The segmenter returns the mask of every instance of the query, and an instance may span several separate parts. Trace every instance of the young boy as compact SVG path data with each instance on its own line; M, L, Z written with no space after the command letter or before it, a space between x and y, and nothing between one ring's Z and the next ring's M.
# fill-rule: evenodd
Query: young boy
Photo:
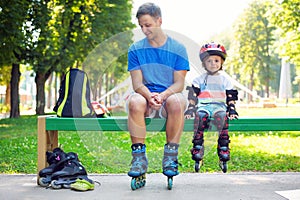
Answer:
M204 153L203 138L204 130L209 127L209 120L213 123L219 132L218 145L217 150L220 162L220 167L225 174L227 170L227 166L226 162L230 160L229 140L228 129L228 119L238 119L238 114L235 109L235 102L238 98L238 91L233 89L233 86L229 79L222 73L220 71L227 55L224 46L212 42L202 46L200 50L200 59L206 72L193 80L192 84L192 88L196 96L196 97L190 94L188 98L190 103L189 108L185 113L185 117L188 118L195 116L194 121L194 125L193 148L191 149L192 159L196 162L195 167L195 171L198 172L201 165Z

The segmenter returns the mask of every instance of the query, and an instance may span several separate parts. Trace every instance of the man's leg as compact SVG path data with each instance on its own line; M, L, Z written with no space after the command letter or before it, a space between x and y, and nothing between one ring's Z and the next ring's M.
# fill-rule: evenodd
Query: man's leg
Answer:
M146 135L145 115L147 108L147 102L145 98L139 94L135 93L129 97L128 108L128 128L130 133L132 144L139 143L140 143L144 144Z
M177 143L177 145L180 141L180 138L183 130L184 122L184 113L186 109L187 105L187 99L181 93L177 93L172 95L167 98L165 107L167 114L166 134L167 138L166 137L167 143Z
M178 151L180 139L182 132L184 124L184 112L187 105L187 101L185 97L181 94L175 94L168 97L166 101L165 108L167 113L166 136L166 143L164 147L164 155L162 163L163 174L169 177L169 178L175 176L179 174L178 169Z
M145 98L139 94L135 93L130 96L128 101L128 126L131 138L132 143L131 147L132 151L132 157L131 166L128 174L132 179L131 184L131 188L134 190L144 186L145 184L145 175L147 171L148 165L148 161L146 155L146 149L145 140L146 134L145 117L145 113L147 109L147 102Z

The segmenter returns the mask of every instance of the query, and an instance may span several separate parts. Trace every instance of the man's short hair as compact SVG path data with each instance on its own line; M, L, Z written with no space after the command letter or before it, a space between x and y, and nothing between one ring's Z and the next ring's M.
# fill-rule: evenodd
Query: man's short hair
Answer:
M161 17L161 11L160 7L156 5L153 3L146 3L142 5L141 5L138 10L136 16L137 20L138 19L142 16L147 14L155 18L157 18Z

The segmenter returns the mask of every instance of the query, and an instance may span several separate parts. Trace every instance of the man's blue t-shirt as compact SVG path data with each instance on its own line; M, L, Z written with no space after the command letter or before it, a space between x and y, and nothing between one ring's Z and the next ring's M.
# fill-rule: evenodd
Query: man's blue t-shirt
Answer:
M152 47L149 43L147 39L145 38L131 45L128 51L128 71L137 70L141 70L143 75L143 81L145 86L152 92L162 92L174 83L174 71L185 70L189 71L189 63L187 53L185 47L181 44L172 38L168 37L167 41L163 46L156 48Z

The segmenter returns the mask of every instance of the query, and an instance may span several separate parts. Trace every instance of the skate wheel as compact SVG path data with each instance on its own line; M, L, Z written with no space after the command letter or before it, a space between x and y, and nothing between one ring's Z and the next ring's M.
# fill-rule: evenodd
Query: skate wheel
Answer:
M168 177L168 190L171 190L173 185L173 177Z
M225 174L227 171L227 163L225 161L223 164L223 170L222 170Z
M131 189L133 190L137 189L136 184L136 179L134 178L132 178L131 183Z
M203 160L199 160L201 161L196 161L195 164L195 172L199 172L200 169L203 164Z
M40 177L38 180L38 184L42 187L47 187L49 184L50 183L46 180L48 179L44 177Z
M200 167L199 164L200 166L199 162L196 162L195 165L195 172L199 172Z
M222 168L223 173L226 173L227 171L227 163L222 161L220 163L221 170Z
M51 187L54 189L61 189L62 187L62 185L58 184L59 183L55 180L51 181Z
M144 175L142 175L138 177L133 177L131 181L131 189L134 190L138 189L144 186L145 186L146 182L146 176Z

